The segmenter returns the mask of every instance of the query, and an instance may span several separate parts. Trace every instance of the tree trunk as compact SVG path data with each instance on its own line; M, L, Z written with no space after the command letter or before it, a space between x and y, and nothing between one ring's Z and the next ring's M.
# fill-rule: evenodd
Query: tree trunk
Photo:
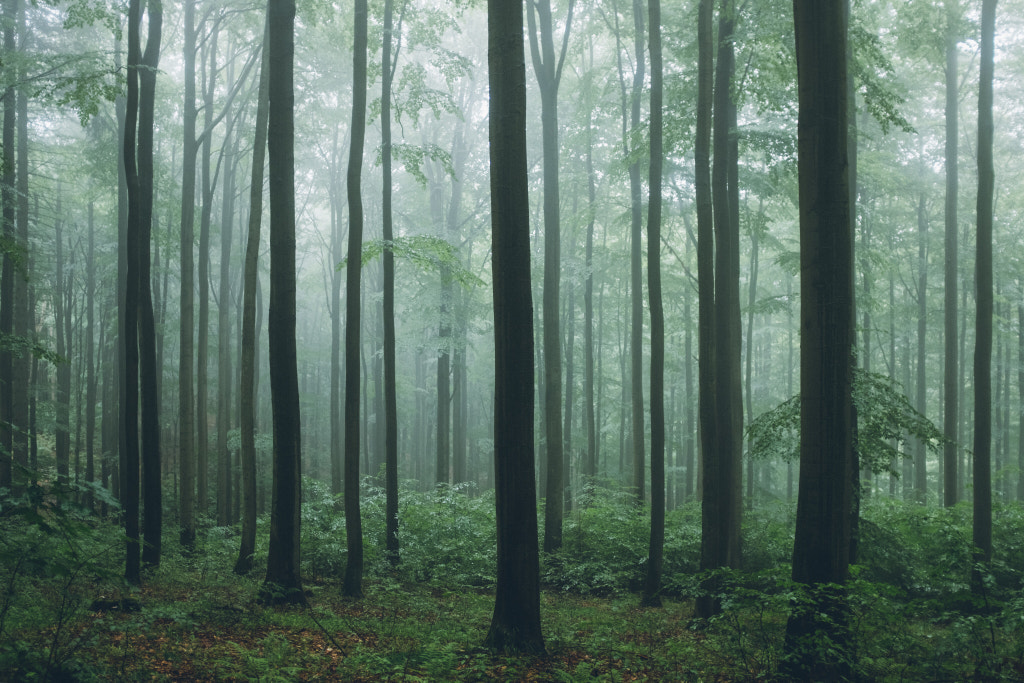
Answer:
M244 265L243 304L241 340L239 404L240 438L240 450L239 455L242 473L241 497L242 501L242 524L239 554L234 567L235 574L247 574L252 568L254 560L257 512L255 433L256 429L255 401L256 397L255 372L258 356L256 349L256 293L263 199L263 183L267 141L269 65L268 24L265 22L260 71L250 189L250 209Z
M193 385L194 365L194 211L196 187L196 167L198 147L196 139L196 127L197 113L195 99L196 76L195 71L196 41L195 18L195 0L184 0L183 34L184 38L183 64L184 74L183 151L180 239L180 312L178 380L178 442L180 478L179 519L179 539L183 550L190 551L195 543L195 496L196 474L194 391Z
M974 427L973 448L974 454L973 477L973 542L983 561L988 562L992 556L991 394L991 359L993 327L993 270L992 266L994 170L993 159L993 88L996 0L982 0L980 76L978 108L978 176L976 262L976 329L974 367Z
M837 680L848 674L848 659L831 653L850 648L842 587L848 576L852 496L854 417L852 400L853 298L853 252L848 167L847 36L848 8L846 0L794 0L798 74L799 104L798 150L799 154L801 276L801 401L800 476L792 579L808 586L808 595L797 603L788 621L784 670L793 679ZM825 637L828 647L817 644Z
M294 168L294 97L293 82L295 5L293 0L268 0L269 119L268 124L270 218L271 287L268 320L268 336L272 361L270 368L274 442L272 506L266 578L262 590L262 598L268 602L305 603L300 574L301 468L300 409L297 370L295 317L296 291Z
M153 217L153 148L156 80L158 69L162 24L162 4L160 0L150 0L147 11L148 33L139 71L138 138L137 159L139 220L133 227L139 231L136 256L138 264L137 280L138 294L138 353L141 408L141 450L144 505L142 562L149 567L158 566L161 552L162 504L159 397L158 376L160 371L156 363L156 335L151 282L151 240Z
M943 503L947 508L955 505L959 498L957 425L959 412L958 343L957 333L958 303L957 295L958 279L958 97L958 32L956 28L960 20L955 2L946 1L947 21L945 41L945 86L946 90L945 111L945 167L946 177L945 200L944 309L944 401L943 424L946 441L943 445L944 478L943 483Z
M923 193L919 199L917 214L919 243L918 256L918 298L916 392L915 408L922 414L926 414L927 387L926 382L927 291L927 238L927 219L925 213L925 197ZM926 501L927 491L926 448L924 442L916 441L914 453L914 488L916 501L922 504Z
M524 60L522 2L488 0L489 123L495 373L495 400L494 421L497 559L495 606L485 645L491 649L543 653L544 645L540 621L540 592L536 518L536 493L534 477L534 381L526 138L526 90Z
M386 552L390 565L395 566L399 561L398 514L398 444L394 283L394 253L386 249L383 254L384 374L385 464L385 540ZM391 120L391 108L392 86L398 49L392 58L393 25L393 0L385 0L384 11L384 29L382 53L382 95L381 106L383 179L382 186L383 238L386 242L393 241L392 195Z
M661 221L662 161L663 149L662 116L663 98L660 0L649 0L649 43L651 64L650 151L647 258L648 284L651 324L650 402L651 416L651 526L646 579L641 603L655 608L661 604L660 594L665 532L665 407L664 403L665 341L661 283Z
M560 254L559 163L557 99L561 73L572 17L573 2L570 2L561 53L556 58L550 0L540 0L528 4L527 13L532 60L541 95L541 110L544 181L543 203L544 213L544 272L542 294L544 373L544 414L547 475L545 495L544 552L552 552L561 547L562 536L564 459L561 414L562 407L561 334L559 329L561 260Z
M639 157L629 165L631 208L630 258L631 319L630 324L631 393L632 419L631 423L633 482L639 504L643 504L646 498L645 485L646 466L645 461L645 440L643 394L643 314L642 291L642 190ZM631 130L636 130L641 124L641 99L645 77L643 0L633 0L634 30L634 56L636 63L633 78L630 113ZM631 154L637 150L630 149Z
M345 495L344 499L348 555L343 588L344 596L357 598L362 596L363 544L360 514L359 448L360 442L359 407L360 369L360 285L363 214L361 190L361 174L365 132L365 119L367 80L367 0L356 0L354 9L355 31L353 54L353 90L352 131L347 181L347 191L350 219L346 292L347 302L345 360Z

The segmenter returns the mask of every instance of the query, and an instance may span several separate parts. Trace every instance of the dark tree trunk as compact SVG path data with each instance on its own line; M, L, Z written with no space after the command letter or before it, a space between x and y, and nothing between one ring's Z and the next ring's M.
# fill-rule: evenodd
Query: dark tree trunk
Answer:
M137 305L139 374L141 402L141 440L142 490L144 505L142 562L152 568L159 564L161 551L162 503L158 369L156 361L156 335L151 282L151 240L153 217L153 148L156 82L162 26L162 4L160 0L150 0L147 11L148 34L139 72L138 137L137 158L139 219L137 223L130 221L129 228L136 227L139 236L136 247L138 300ZM126 154L132 153L126 146Z
M541 95L541 112L544 164L544 187L543 198L544 220L544 272L542 294L544 373L544 414L546 458L544 552L552 552L561 547L562 538L564 459L561 417L562 404L561 335L559 326L561 261L560 251L559 180L559 163L557 99L562 67L572 18L573 2L570 2L561 53L556 58L550 0L528 3L527 14L532 60Z
M246 248L244 260L239 399L241 486L240 490L242 521L239 555L234 567L235 574L246 574L252 569L254 560L257 514L255 433L256 429L255 401L256 395L255 372L258 355L256 349L256 293L263 199L263 186L267 141L269 67L268 24L265 22L260 72L250 189L250 208Z
M792 579L809 587L807 594L796 604L788 622L783 670L793 679L840 680L848 671L848 658L834 656L831 652L850 648L842 587L848 576L852 497L854 420L852 399L853 297L851 209L848 170L847 30L848 8L846 0L794 0L799 92L798 152L799 156L801 275L801 397L800 476ZM823 637L830 646L817 645Z
M974 455L973 478L973 542L983 561L988 562L992 556L991 393L991 358L993 327L993 281L992 254L994 174L993 155L993 89L996 0L982 0L980 73L978 115L978 176L976 262L976 330L974 364L974 428L973 447Z
M232 376L231 343L231 279L230 264L234 215L235 175L235 158L239 147L233 135L234 127L229 115L229 121L222 146L230 149L225 167L222 206L218 299L218 321L217 330L218 344L217 439L216 443L218 476L217 515L219 525L226 526L232 524L232 478L231 457L228 447L228 433L231 427L233 413L231 395Z
M16 238L15 160L16 98L15 86L12 82L5 88L3 98L2 151L2 167L0 185L0 200L2 204L2 233L8 243L14 243ZM0 449L4 453L13 453L13 354L9 348L2 348L0 352ZM0 335L8 336L13 334L14 324L15 258L11 250L3 249L2 273L0 277ZM17 0L6 0L3 4L4 23L3 34L4 51L13 54L17 49L15 42L15 17L17 10ZM14 483L14 471L12 459L3 456L0 460L0 486L9 487ZM66 465L62 476L67 477ZM58 459L58 477L61 464ZM57 277L61 276L58 265Z
M184 44L183 63L184 73L183 150L180 240L180 308L178 386L178 452L180 477L179 520L179 537L181 546L187 551L195 545L195 511L196 457L194 445L195 424L193 379L194 373L194 259L193 251L197 153L196 130L197 111L195 101L196 76L195 71L196 41L195 18L195 0L184 0L184 17L183 26Z
M128 221L123 249L126 257L125 289L120 302L124 324L121 337L124 358L121 375L120 448L121 499L126 537L126 560L125 579L136 586L141 582L139 523L140 494L139 487L140 470L138 416L139 360L138 332L140 187L136 155L136 140L140 98L139 75L142 59L139 35L142 11L141 0L131 0L129 7L126 114L123 147L125 171L128 191ZM63 297L63 293L58 290L57 297Z
M301 473L300 409L297 370L295 317L296 292L294 160L294 98L293 81L295 5L293 0L268 0L269 119L268 124L270 217L271 286L268 319L268 334L271 358L270 373L273 416L273 488L267 572L262 591L264 601L305 603L300 574Z
M526 140L526 89L524 60L522 2L488 0L489 123L494 332L495 348L495 404L494 421L497 557L495 607L485 645L491 649L543 653L544 647L540 621L539 555L536 522L536 493L534 475L534 376Z
M647 571L641 604L654 607L661 604L660 594L665 532L665 415L664 392L665 352L664 318L661 285L661 221L662 159L663 149L662 116L663 96L660 0L648 0L651 71L650 153L647 258L648 284L651 324L650 404L651 414L651 525Z
M29 259L29 221L28 94L24 86L17 89L16 113L17 123L17 171L16 246L24 256L15 276L14 289L13 332L16 337L26 340L34 339L35 334L31 326L31 312L29 304L29 296L31 259ZM27 468L29 464L29 406L31 354L24 350L14 354L12 372L13 389L11 418L14 431L11 455L19 468ZM19 48L23 55L28 53L25 2L18 2L16 16ZM18 68L17 76L19 80L27 78L24 66Z
M367 80L367 0L356 0L354 9L355 31L353 54L353 90L352 131L347 181L347 191L350 219L346 291L347 303L345 355L345 494L344 498L348 555L343 588L343 594L349 597L362 597L363 544L360 510L359 450L360 440L359 408L360 368L360 285L363 214L361 190L361 174L365 132L365 119Z

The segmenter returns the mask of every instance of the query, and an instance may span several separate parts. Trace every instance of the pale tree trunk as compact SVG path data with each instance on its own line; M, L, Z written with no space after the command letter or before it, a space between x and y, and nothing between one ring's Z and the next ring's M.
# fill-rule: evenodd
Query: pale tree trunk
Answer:
M916 392L915 408L922 414L926 414L926 367L927 305L927 258L928 249L927 218L925 214L925 197L922 193L919 199L917 212L919 247L918 252L917 345ZM914 485L915 499L922 504L926 501L927 489L926 450L924 443L919 441L915 443L914 460Z
M943 504L947 507L955 505L959 498L957 429L959 410L959 396L958 367L960 360L958 355L957 320L959 314L957 294L958 282L958 98L958 26L960 19L956 0L946 0L947 21L945 43L945 86L946 90L945 109L945 170L946 176L945 199L944 310L944 401L943 424L946 441L943 446L944 479L943 484Z

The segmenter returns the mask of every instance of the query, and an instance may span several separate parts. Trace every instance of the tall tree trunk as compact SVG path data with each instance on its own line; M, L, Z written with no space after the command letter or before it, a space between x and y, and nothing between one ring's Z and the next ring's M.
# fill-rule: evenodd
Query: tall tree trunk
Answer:
M195 541L195 497L196 473L194 393L193 383L194 369L194 212L196 188L196 167L198 147L196 139L196 84L195 61L196 53L195 0L184 0L183 34L184 38L183 66L184 70L183 151L180 237L180 309L178 383L178 442L180 478L179 520L179 538L181 546L187 551L191 550Z
M630 324L631 395L632 415L631 427L632 447L633 483L639 504L643 504L646 498L645 485L645 440L643 394L643 318L642 283L642 190L639 158L634 155L635 160L629 166L631 207L630 266L631 317ZM634 56L636 64L634 72L631 96L630 121L632 130L639 128L641 121L641 99L645 77L643 0L633 0L634 30Z
M15 206L16 167L15 163L16 97L14 78L9 78L3 95L2 154L2 169L0 173L0 201L2 205L2 233L7 243L12 244L16 241ZM0 348L0 450L5 454L0 460L0 486L8 487L13 485L15 472L12 459L8 454L13 454L13 381L14 363L11 348ZM15 256L10 249L3 249L2 273L0 277L0 335L11 336L14 329ZM17 0L6 0L3 4L4 23L3 30L3 46L6 53L12 54L16 53L15 35ZM67 474L66 468L62 474L66 480ZM58 477L61 464L58 459ZM5 64L4 75L8 76Z
M647 571L642 601L646 606L661 606L660 594L665 532L665 433L664 377L665 369L664 347L665 343L661 280L661 204L663 143L662 124L663 92L660 0L648 0L651 72L649 198L648 213L647 267L651 325L650 403L651 415L651 525Z
M973 542L983 561L991 561L992 552L991 395L991 354L993 327L993 270L992 266L994 173L993 154L993 89L996 0L982 0L978 118L978 143L977 162L978 172L976 266L976 328L974 366L974 427L973 448L974 454L973 477Z
M958 277L958 96L958 30L959 18L958 1L946 0L947 21L945 43L945 86L946 90L945 111L945 170L946 176L945 199L944 286L944 399L943 428L947 440L943 445L944 480L943 485L943 504L947 507L955 505L959 498L957 429L959 409L959 398L957 318L959 314L957 297Z
M390 249L383 252L384 378L385 464L385 547L389 562L393 567L399 563L398 514L398 444L394 286L394 254ZM383 72L382 81L381 118L382 123L383 193L382 197L383 239L387 242L393 241L392 192L392 153L391 108L392 86L398 50L392 58L393 28L393 0L385 0L382 57Z
M231 356L231 323L229 314L231 309L231 282L230 263L234 214L235 177L234 160L238 147L233 135L233 123L229 115L223 146L230 149L226 160L223 187L218 296L218 389L217 412L217 439L216 446L218 469L218 480L217 511L218 525L227 526L232 523L231 458L228 448L228 433L231 428L232 415L231 386L232 381ZM229 83L232 76L229 69Z
M162 0L149 0L147 12L148 34L138 73L139 87L137 164L139 220L134 226L139 233L136 254L138 265L137 283L138 291L138 351L141 409L141 450L144 508L142 561L147 567L158 566L161 553L162 503L158 366L156 362L156 333L152 293L151 260L151 244L154 193L153 148L155 105L155 90L162 30Z
M300 574L301 479L301 441L300 410L297 369L295 315L296 309L296 265L294 167L294 92L293 85L295 0L268 0L268 121L271 281L268 321L268 337L272 362L270 366L274 442L272 506L266 578L262 589L263 599L269 602L305 603Z
M332 338L331 343L331 396L330 400L331 422L330 448L331 452L331 491L334 496L342 495L343 477L344 429L343 420L341 337L342 331L341 282L345 276L335 268L331 275L331 297L330 301ZM340 154L338 146L338 131L336 127L332 149L332 161L330 199L332 232L331 236L332 262L337 265L344 259L343 229L343 217L341 207Z
M928 249L927 218L925 214L925 197L923 193L919 199L917 214L919 243L918 256L918 298L916 392L915 408L922 414L926 414L926 402L927 392L925 367L926 362L927 308L927 271ZM924 442L918 441L915 443L914 460L914 483L915 499L922 504L926 501L927 492L926 448Z
M594 265L593 261L594 231L596 219L596 179L593 158L593 108L588 111L586 163L588 194L588 221L586 229L585 248L584 323L584 417L587 435L587 450L583 474L592 480L597 474L597 436L595 390L594 315ZM591 45L591 64L593 60L592 43Z
M28 94L23 87L18 87L16 100L17 158L17 171L16 246L23 259L14 278L13 332L16 337L30 341L35 335L30 325L29 288L30 284L29 229ZM11 452L15 461L22 469L29 466L29 387L31 354L23 350L14 355L12 371L13 390L11 418L14 432ZM18 2L16 15L19 49L24 56L28 54L25 2ZM23 66L18 69L19 80L27 78L26 70Z
M711 128L714 66L712 42L714 0L700 0L698 10L697 118L694 148L697 227L698 294L698 401L701 468L700 497L702 502L701 571L711 571L721 566L723 536L720 531L723 521L719 508L722 502L717 494L719 460L715 455L717 446L715 412L716 377L714 252L713 229L713 206L711 186ZM720 610L720 602L712 593L697 597L696 610L698 617L709 618Z
M141 0L130 0L129 10L127 74L128 74L126 115L123 146L125 170L128 192L128 221L123 249L127 265L124 291L120 303L123 313L124 327L121 338L124 358L121 377L121 428L120 459L121 497L126 539L126 559L125 580L136 585L141 582L139 523L140 494L139 487L140 470L138 416L139 360L138 329L140 188L136 147L140 97L139 75L142 59L139 33L142 14Z
M848 8L846 0L794 0L799 102L798 150L799 154L801 277L801 396L800 479L793 561L793 580L808 586L808 596L796 605L788 621L784 670L793 679L836 680L846 676L848 659L831 654L851 647L841 586L848 577L852 496L854 417L852 398L853 300L853 251L848 166L847 38ZM828 638L828 647L818 645L820 637Z
M497 561L495 606L485 645L492 649L543 653L544 645L540 621L539 556L537 542L534 466L534 378L526 140L526 90L524 60L522 2L488 0L489 123L495 373L495 400L494 421Z
M88 230L86 276L86 311L85 350L87 354L86 401L86 464L85 481L91 485L95 480L95 440L97 396L96 361L96 353L103 348L95 344L94 312L95 308L95 236L94 205L91 200L88 205ZM85 506L92 511L94 501L91 489L86 495Z
M255 401L256 397L255 373L258 356L256 349L256 293L263 200L263 186L267 141L269 66L268 34L269 13L264 28L250 185L250 208L247 239L244 259L243 304L241 338L239 404L240 442L239 458L242 472L242 485L239 493L242 500L242 524L239 554L234 567L235 574L247 574L252 568L254 559L257 513L255 433L256 429Z
M347 191L350 219L346 292L347 302L345 360L346 367L345 386L345 512L348 556L342 593L349 597L360 597L363 566L362 533L360 513L359 448L360 443L359 404L360 372L360 285L363 214L361 190L361 174L364 143L367 82L367 0L356 0L354 9L355 27L353 54L353 89L352 132L347 180Z
M552 16L550 0L528 3L527 16L532 60L541 95L541 112L544 165L544 272L542 294L544 373L544 414L547 475L545 495L544 552L552 552L561 547L562 534L564 459L561 417L562 404L561 335L559 327L561 261L560 252L559 179L559 162L557 100L562 67L571 25L573 5L571 0L560 55L556 57L553 35Z

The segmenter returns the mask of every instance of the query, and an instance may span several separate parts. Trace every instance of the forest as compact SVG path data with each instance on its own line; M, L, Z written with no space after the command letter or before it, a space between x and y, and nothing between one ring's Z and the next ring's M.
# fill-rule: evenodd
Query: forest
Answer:
M0 17L0 680L21 681L585 681L1024 681L1024 258L1024 56L1024 2L987 0L633 0L155 0L2 0Z

